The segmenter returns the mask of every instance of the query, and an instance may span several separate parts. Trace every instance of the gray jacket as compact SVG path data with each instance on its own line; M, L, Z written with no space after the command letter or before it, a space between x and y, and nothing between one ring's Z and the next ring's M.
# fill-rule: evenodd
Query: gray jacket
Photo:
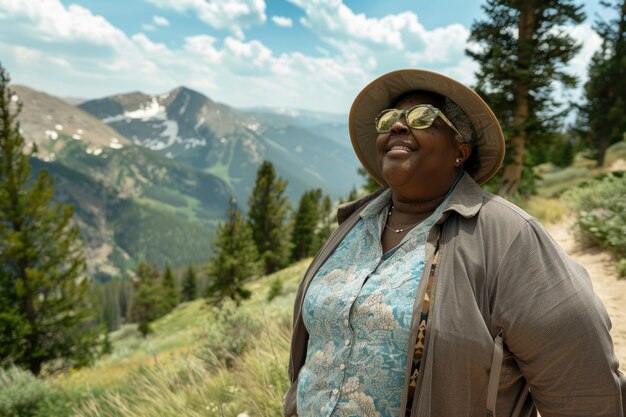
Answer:
M441 230L439 257L431 300L425 347L411 415L421 417L535 416L537 407L543 417L577 416L582 417L624 417L622 398L626 384L620 372L609 332L611 324L603 305L593 291L591 282L585 269L566 255L536 220L519 208L503 199L483 191L466 173L449 199L448 205L429 236L426 248L427 265L417 291L409 347L414 346L427 282L439 230ZM296 399L298 374L305 361L308 337L301 315L302 302L308 286L318 269L359 219L359 211L378 195L380 191L339 208L338 215L340 225L311 263L297 292L294 310L294 322L289 369L289 376L292 384L285 396L284 411L286 416L297 415ZM406 409L407 391L413 351L409 348L401 409Z

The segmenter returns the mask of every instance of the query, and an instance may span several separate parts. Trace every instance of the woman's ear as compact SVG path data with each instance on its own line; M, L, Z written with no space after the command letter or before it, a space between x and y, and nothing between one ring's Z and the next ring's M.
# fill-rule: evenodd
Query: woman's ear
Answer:
M455 159L455 166L461 166L469 157L471 155L472 149L471 145L467 143L462 143L458 145L457 150L457 155Z

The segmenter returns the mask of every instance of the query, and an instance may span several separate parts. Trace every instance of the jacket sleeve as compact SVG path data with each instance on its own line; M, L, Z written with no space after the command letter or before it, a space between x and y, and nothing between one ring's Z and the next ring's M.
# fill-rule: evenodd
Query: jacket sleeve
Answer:
M611 324L604 306L594 292L589 275L583 267L568 257L537 221L532 219L523 225L502 256L492 286L492 324L503 331L504 343L514 355L523 374L530 385L532 396L542 417L572 416L585 417L623 417L620 381L623 377L618 371L618 362L614 354L610 330Z

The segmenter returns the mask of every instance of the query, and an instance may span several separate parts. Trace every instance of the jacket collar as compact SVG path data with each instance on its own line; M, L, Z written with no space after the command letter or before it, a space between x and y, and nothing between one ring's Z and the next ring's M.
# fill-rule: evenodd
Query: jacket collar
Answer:
M443 211L444 214L453 211L466 218L470 218L476 215L479 211L483 203L483 191L480 187L468 173L464 171L464 174L450 196L447 203L446 207Z
M437 223L444 221L448 214L453 211L466 218L474 217L479 211L483 203L483 191L480 187L466 171L449 197L441 219ZM377 197L388 190L388 187L382 187L376 191L357 200L343 204L338 207L337 214L338 223L340 224L346 219L355 211L369 203Z

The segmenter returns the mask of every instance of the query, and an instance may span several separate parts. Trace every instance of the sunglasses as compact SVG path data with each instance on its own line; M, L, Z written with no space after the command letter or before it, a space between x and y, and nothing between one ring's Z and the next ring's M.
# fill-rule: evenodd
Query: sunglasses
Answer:
M375 126L378 133L389 133L393 125L404 115L408 126L414 129L425 129L430 127L438 115L457 135L461 139L461 134L444 114L437 108L429 104L420 104L404 110L392 109L383 110L375 119Z

